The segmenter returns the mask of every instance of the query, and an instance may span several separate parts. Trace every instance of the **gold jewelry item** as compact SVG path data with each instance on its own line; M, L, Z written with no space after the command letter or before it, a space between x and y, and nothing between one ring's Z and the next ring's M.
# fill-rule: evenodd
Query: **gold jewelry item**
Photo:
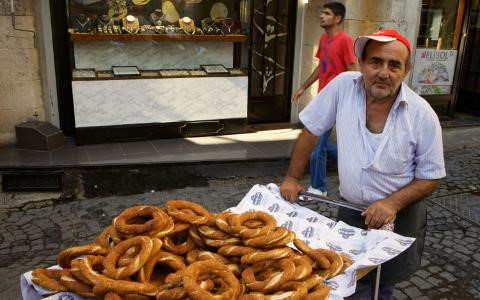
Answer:
M122 19L123 26L123 30L127 32L127 33L134 34L138 33L139 29L140 29L139 22L138 18L137 18L132 15L129 15Z
M180 19L179 20L180 28L187 34L194 34L196 30L194 22L190 17L184 17Z
M166 25L165 32L168 34L172 34L176 33L176 27L172 25L168 25L167 27Z
M147 4L151 1L149 0L132 0L132 3L137 6L142 6Z
M225 18L222 23L225 30L223 31L228 34L234 33L232 32L232 28L235 24L235 23L231 18Z
M220 2L216 2L212 7L210 11L210 15L212 20L216 22L222 21L223 19L227 18L228 14L228 10L227 6L224 3Z
M161 26L158 25L154 26L155 30L156 33L161 34L165 33L165 26Z
M169 0L162 2L162 12L164 13L166 21L170 23L174 23L178 22L179 18L179 14L176 9L174 4Z
M128 13L127 9L126 0L108 0L108 12L107 14L110 19L116 20L120 20L124 18Z

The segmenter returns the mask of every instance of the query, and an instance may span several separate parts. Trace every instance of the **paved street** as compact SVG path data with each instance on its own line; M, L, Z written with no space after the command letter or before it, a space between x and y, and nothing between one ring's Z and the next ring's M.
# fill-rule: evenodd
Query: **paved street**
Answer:
M0 212L0 273L3 279L0 283L0 299L20 299L19 286L19 278L20 274L33 268L53 265L59 249L89 242L105 227L109 224L114 216L124 209L132 205L145 204L163 205L166 200L174 198L190 199L200 202L210 211L219 211L237 204L254 184L277 183L281 181L283 174L269 177L231 178L210 180L208 186L156 192L138 195L83 200L62 203L47 207L18 211ZM480 227L460 218L457 214L479 223L480 209L479 203L480 199L480 128L466 128L464 129L449 129L444 132L445 153L448 176L441 188L429 198L428 223L426 246L421 269L408 281L398 284L394 295L396 299L480 299ZM335 217L335 209L314 204L309 204L310 208L320 211L328 217ZM331 193L335 193L339 180L334 174L328 178Z

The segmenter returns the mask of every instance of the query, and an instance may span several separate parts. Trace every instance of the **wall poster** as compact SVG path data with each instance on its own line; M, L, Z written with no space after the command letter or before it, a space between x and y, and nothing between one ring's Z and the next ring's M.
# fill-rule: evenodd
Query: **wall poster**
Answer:
M416 48L415 61L413 72L413 76L412 87L414 91L421 95L450 94L453 83L455 67L456 66L457 50L440 50L424 48Z

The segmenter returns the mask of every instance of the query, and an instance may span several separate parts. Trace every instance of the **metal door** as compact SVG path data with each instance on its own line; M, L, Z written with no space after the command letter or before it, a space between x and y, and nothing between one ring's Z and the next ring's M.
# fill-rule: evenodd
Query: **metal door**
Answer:
M248 114L248 120L250 124L281 122L288 121L290 117L290 103L294 40L297 1L279 0L253 0L251 7L251 31L249 60L250 64Z

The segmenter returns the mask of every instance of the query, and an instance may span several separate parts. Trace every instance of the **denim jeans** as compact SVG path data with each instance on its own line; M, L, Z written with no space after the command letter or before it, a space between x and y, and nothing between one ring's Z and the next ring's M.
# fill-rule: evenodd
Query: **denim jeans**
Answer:
M310 185L314 188L321 190L323 192L327 191L326 173L326 169L327 158L332 160L337 161L337 145L329 142L329 138L333 129L330 129L321 136L316 145L311 155L310 164Z

